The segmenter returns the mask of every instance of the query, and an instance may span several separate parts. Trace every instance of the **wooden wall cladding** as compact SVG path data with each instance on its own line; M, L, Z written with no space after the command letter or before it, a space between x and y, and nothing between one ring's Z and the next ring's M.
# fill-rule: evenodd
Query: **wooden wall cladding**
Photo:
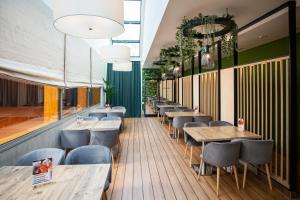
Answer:
M78 101L77 105L79 110L87 107L87 88L78 88L77 103Z
M219 111L218 104L218 73L217 71L213 71L211 72L203 73L199 75L199 79L200 85L199 84L200 94L199 98L200 103L199 107L199 111L212 117L214 119L212 120L217 120Z
M56 87L45 85L44 88L44 117L45 121L56 119L58 118L58 109L59 89Z
M171 101L173 101L173 92L174 94L173 89L174 89L173 84L173 80L167 80L166 83L167 81L166 94L166 98Z
M237 69L237 78L238 104L237 109L238 117L242 117L245 121L246 129L261 135L262 139L270 140L274 140L274 147L273 160L271 166L271 172L274 179L289 188L289 109L290 84L289 86L290 75L289 62L288 57L274 59L265 61L236 67Z
M176 102L179 103L180 103L179 98L179 79L177 78L176 77L175 82L176 96Z
M182 94L183 92L182 99L182 105L188 107L188 108L192 108L193 107L192 102L192 85L191 87L192 81L192 76L187 76L182 78L183 83L182 84L183 89Z
M183 101L182 96L183 95L182 92L183 82L183 78L179 78L178 81L178 95L179 99L178 97L178 103L182 105L183 105L182 99Z
M160 97L163 97L163 81L160 81L160 86L159 87L160 93Z

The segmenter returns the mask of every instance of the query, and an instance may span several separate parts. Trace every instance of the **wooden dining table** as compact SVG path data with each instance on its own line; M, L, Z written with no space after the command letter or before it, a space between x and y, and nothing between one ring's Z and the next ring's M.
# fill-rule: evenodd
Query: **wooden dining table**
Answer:
M107 120L105 121L75 121L65 128L62 130L82 130L84 129L101 131L118 130L119 130L122 122L121 120Z
M124 108L112 109L100 108L96 108L92 110L89 112L94 113L106 113L119 112L123 113L125 116L126 112L126 109Z
M180 106L180 104L171 104L173 105L169 104L158 104L160 105L155 105L159 108L164 108L175 107L173 108Z
M202 143L202 149L200 157L202 157L205 147L205 143L211 142L230 141L234 139L259 139L262 137L252 132L246 130L242 130L237 127L233 126L220 126L218 127L187 127L183 128L184 132L190 136L195 140L200 143ZM193 164L193 169L197 170L199 166L199 164ZM202 174L206 174L206 171L204 166L202 173Z
M4 166L0 168L0 199L20 200L41 199L62 200L75 199L98 200L102 198L103 193L106 180L110 172L110 164L95 164L91 165L58 165L53 167L52 176L52 180L48 183L40 185L34 187L32 184L32 176L33 166Z
M196 112L165 112L165 115L170 118L172 118L180 116L189 116L193 117L200 116L208 116L204 114L199 112L198 113Z

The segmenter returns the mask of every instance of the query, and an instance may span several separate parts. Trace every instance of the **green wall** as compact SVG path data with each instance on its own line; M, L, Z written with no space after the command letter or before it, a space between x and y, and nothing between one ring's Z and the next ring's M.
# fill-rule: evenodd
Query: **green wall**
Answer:
M143 69L142 72L142 101L144 102L146 101L146 97L150 96L154 96L157 95L157 83L156 81L146 80L144 79L151 78L157 78L161 77L161 74L160 69Z

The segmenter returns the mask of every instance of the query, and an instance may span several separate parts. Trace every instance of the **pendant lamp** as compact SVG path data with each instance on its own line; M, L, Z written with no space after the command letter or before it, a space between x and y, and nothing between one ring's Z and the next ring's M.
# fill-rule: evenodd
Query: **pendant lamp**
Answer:
M100 52L99 52L101 60L104 62L109 63L126 63L130 62L130 48L126 46L118 45L112 45L110 46L103 46L100 48Z
M119 35L124 32L124 4L123 0L88 0L90 1L82 0L54 0L53 5L53 12L54 24L55 28L64 33L74 36L83 38L94 39L101 39L114 37Z
M112 70L115 71L128 72L132 71L132 62L126 62L124 63L117 63L113 64L113 66Z

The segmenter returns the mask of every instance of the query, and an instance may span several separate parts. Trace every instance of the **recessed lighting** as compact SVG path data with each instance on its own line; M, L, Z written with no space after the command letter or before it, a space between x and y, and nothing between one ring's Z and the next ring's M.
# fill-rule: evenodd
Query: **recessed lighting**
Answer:
M267 35L260 35L259 34L258 39L262 39L267 37Z

